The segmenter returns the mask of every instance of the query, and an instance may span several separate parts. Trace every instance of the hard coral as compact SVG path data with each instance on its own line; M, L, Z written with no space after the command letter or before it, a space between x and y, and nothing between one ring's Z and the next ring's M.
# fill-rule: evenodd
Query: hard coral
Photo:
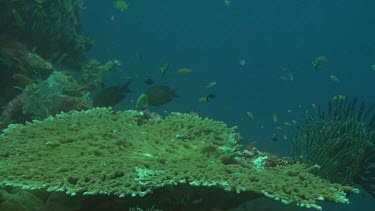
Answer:
M227 209L247 200L263 196L302 206L322 209L317 203L318 199L348 204L345 192L356 192L355 188L330 183L310 173L311 169L307 166L299 164L271 165L266 168L267 158L260 152L254 157L244 156L240 150L241 147L236 140L236 128L228 128L225 123L186 114L173 113L163 119L151 119L138 124L144 117L142 112L128 111L116 113L110 109L96 108L91 110L66 113L24 125L10 125L0 137L0 177L2 186L20 186L26 189L36 189L45 188L51 191L63 191L72 195L112 195L126 198L131 206L145 202L152 202L158 207L179 210L183 207L189 207L193 210L210 207L220 204L221 208ZM196 204L198 198L202 198L200 203ZM259 165L255 165L259 159Z

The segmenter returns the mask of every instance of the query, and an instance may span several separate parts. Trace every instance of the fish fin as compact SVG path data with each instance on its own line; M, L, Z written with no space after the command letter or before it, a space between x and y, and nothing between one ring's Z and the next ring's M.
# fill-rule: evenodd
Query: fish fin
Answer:
M177 98L181 96L177 95L176 91L172 89L170 89L170 92L172 97Z
M129 90L129 85L132 80L133 79L128 79L126 83L120 87L121 93L125 93L123 94L129 93L133 93L134 91L130 89Z

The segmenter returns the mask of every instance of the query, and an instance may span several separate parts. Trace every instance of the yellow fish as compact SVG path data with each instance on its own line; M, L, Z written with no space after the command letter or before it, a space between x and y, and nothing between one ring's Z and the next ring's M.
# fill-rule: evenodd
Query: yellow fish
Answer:
M246 112L247 116L251 119L254 119L254 114L251 112Z
M321 56L317 57L312 63L313 67L314 70L318 70L320 68L321 64L322 64L328 61L328 58L325 56Z
M347 98L347 96L343 95L337 95L333 97L332 96L332 100L346 100Z
M189 73L193 71L192 70L191 68L181 68L177 70L178 73L183 74Z
M341 83L340 82L339 78L335 75L330 75L331 80L337 83Z

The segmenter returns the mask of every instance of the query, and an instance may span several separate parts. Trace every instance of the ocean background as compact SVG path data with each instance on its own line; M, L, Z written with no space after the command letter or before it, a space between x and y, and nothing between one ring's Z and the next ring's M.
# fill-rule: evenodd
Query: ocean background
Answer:
M94 1L86 2L82 15L84 33L94 41L94 46L87 56L105 62L111 59L117 59L123 63L118 72L105 74L105 86L124 84L129 77L133 79L129 87L134 91L115 108L120 110L134 109L137 97L150 87L143 82L148 78L153 79L155 85L168 85L174 89L179 97L165 105L149 109L162 115L172 112L195 112L202 116L226 122L230 126L238 126L238 130L244 138L244 144L253 143L258 149L285 156L290 155L291 149L290 143L283 138L283 122L294 120L302 122L305 110L311 110L315 104L325 109L335 95L355 96L368 103L375 103L374 83L375 79L375 71L371 67L375 62L375 1L365 0L344 0L338 1L324 0L232 0L228 7L223 1L213 0L200 1L196 0L183 1L169 0L160 1L142 0L128 0L129 8L122 12L114 8L112 1ZM375 210L375 200L365 193L350 197L352 203L348 205L324 204L324 210ZM312 63L318 56L326 56L329 60L317 70L313 70ZM214 93L217 97L207 103L198 102L198 98ZM164 63L169 63L169 72L161 77L160 68ZM294 81L287 81L279 78L287 72L293 73ZM177 70L184 67L193 69L191 73L179 74ZM218 83L214 88L207 88L207 84L214 81ZM330 74L339 77L339 83L332 80ZM278 136L278 141L271 140L273 132ZM254 120L248 117L247 112L254 113ZM245 65L240 65L240 60L247 61ZM278 121L272 121L275 113Z

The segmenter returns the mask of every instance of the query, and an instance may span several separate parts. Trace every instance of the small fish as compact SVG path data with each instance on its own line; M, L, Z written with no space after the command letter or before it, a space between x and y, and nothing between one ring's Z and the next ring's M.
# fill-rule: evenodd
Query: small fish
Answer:
M278 138L274 132L272 135L272 141L274 142L278 141Z
M231 1L232 0L224 0L224 4L228 7L230 7Z
M297 122L296 120L293 120L289 121L283 122L284 125L289 126L294 126L298 123Z
M290 113L294 111L292 109L288 109L287 112Z
M192 72L192 69L190 68L181 68L176 71L181 74L186 74Z
M142 94L138 97L136 104L136 108L138 109L141 109L142 110L147 108L148 106L148 95L144 93Z
M217 83L215 82L210 82L206 87L206 88L210 88L214 87Z
M163 64L160 68L160 72L163 77L168 71L169 69L169 64L165 63L167 64Z
M152 79L148 78L144 80L144 83L148 85L152 85L154 83Z
M208 94L207 96L201 97L197 100L200 102L209 102L214 98L217 96L213 94Z
M341 83L340 82L339 78L335 75L330 75L330 79L335 82L337 83Z
M375 71L375 64L371 64L373 65L370 65L370 69Z
M293 81L294 80L294 76L290 71L286 71L288 72L283 73L280 77L281 80L289 81Z
M282 123L286 126L292 126L293 124L292 123L287 121L288 122L284 122Z
M207 99L205 95L204 97L200 97L198 98L198 102L207 102Z
M332 100L346 100L347 98L347 96L343 95L337 95L333 97L332 96Z
M288 140L287 136L288 135L284 134L283 135L284 140Z
M254 119L254 114L251 112L246 112L247 116L251 119Z
M278 118L276 114L277 113L273 113L273 122L276 123L278 122Z
M115 0L113 4L114 4L114 8L122 12L126 10L127 10L129 5L128 4L125 0Z
M245 66L247 62L246 63L246 59L242 58L240 58L239 61L239 65L243 67L244 66Z
M328 58L325 56L321 56L317 57L312 63L313 67L314 70L318 70L322 64L328 61Z

